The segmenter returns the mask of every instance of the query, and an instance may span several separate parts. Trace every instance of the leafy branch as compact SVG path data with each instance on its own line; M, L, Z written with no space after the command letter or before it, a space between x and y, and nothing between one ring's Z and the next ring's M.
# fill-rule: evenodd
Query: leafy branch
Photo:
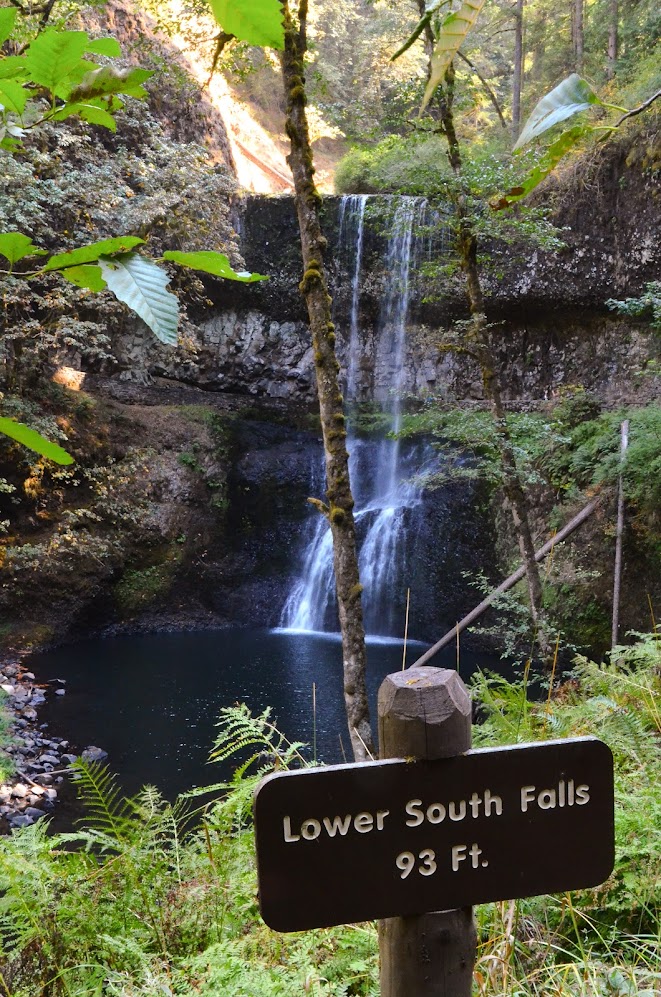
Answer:
M89 60L89 56L99 55L108 58L121 57L121 48L114 38L108 37L92 40L85 31L67 31L48 28L37 35L19 55L5 55L0 50L0 148L15 150L25 134L49 121L61 121L74 115L89 123L116 130L115 114L124 107L124 97L144 98L146 94L143 84L153 73L140 68L121 69ZM10 39L14 31L19 10L14 7L0 8L0 47Z
M661 89L636 107L630 110L603 101L586 80L574 73L564 80L538 102L525 125L514 148L515 153L534 140L539 138L557 125L594 107L621 112L621 116L612 124L591 124L587 122L579 123L564 131L547 147L539 162L518 185L512 188L490 205L495 210L506 208L528 196L571 150L585 137L599 134L602 141L607 138L627 120L647 110L661 95Z
M153 74L141 68L120 69L89 60L91 54L111 59L122 56L120 46L114 38L91 39L86 32L48 28L40 32L19 55L5 55L1 48L12 37L22 5L17 2L11 7L0 7L0 149L16 152L24 135L47 122L58 122L76 116L88 123L116 131L115 114L124 107L124 97L143 99L148 95L142 84ZM185 268L236 281L249 282L267 279L258 274L234 270L225 254L209 251L190 253L169 251L156 261L136 250L145 240L134 236L119 236L51 256L40 266L35 265L37 258L48 257L47 251L35 245L28 235L16 231L0 233L0 254L10 265L2 273L29 280L56 274L82 289L97 292L107 289L136 313L165 345L176 346L180 307L176 296L168 290L170 276L159 264L169 262ZM29 427L5 418L0 419L0 433L59 464L71 464L74 458ZM263 2L251 2L227 11L228 29L235 33L265 30L277 45L278 17L265 20L260 29ZM32 264L32 270L15 269L25 261ZM225 3L220 0L213 7L224 13Z

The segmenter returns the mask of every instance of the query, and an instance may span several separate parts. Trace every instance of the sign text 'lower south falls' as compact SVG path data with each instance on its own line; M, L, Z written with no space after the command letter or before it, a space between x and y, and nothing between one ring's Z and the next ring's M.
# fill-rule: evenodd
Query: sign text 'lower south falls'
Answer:
M383 917L408 915L484 902L595 886L610 875L614 858L612 757L607 745L590 737L475 751L447 760L410 762L395 760L358 765L344 765L271 775L262 782L255 798L255 814L261 909L265 922L280 931L297 930Z

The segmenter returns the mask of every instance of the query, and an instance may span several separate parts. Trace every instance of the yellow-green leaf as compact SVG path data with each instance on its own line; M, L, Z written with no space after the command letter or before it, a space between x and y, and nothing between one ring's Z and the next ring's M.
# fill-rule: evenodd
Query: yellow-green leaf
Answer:
M88 47L89 41L88 35L82 31L61 31L51 28L38 35L30 45L24 56L24 64L33 82L45 87L51 92L55 92L60 84L71 76L80 66L84 54Z
M209 0L210 6L216 19L224 31L252 45L284 49L283 9L280 0Z
M113 115L103 108L94 103L87 103L76 102L72 103L67 103L53 116L53 120L64 120L72 116L77 116L89 123L105 127L112 131L116 131L116 123Z
M435 43L431 60L430 78L423 97L422 110L426 107L438 86L443 80L447 70L470 30L474 25L484 4L485 0L464 0L461 7L458 11L449 14L444 20L441 26L439 35Z
M87 101L93 98L115 94L121 94L138 98L143 98L148 94L142 84L154 74L150 71L138 68L118 69L112 66L104 66L87 73L70 96L72 102Z
M29 237L19 232L9 232L7 233L0 233L0 255L6 258L9 262L12 265L25 257L46 255L46 251L42 250L35 246Z
M78 287L98 292L106 288L106 283L103 277L100 267L97 265L83 265L66 268L61 270L61 276Z
M102 256L107 256L117 253L125 253L144 243L143 239L130 236L122 236L97 242L72 251L54 256L47 262L43 269L47 272L96 262Z
M235 271L224 254L210 251L204 251L189 253L174 251L168 251L163 254L163 259L177 263L188 268L204 272L227 279L243 282L252 282L266 280L268 276L242 271Z
M10 36L13 30L18 10L13 8L4 8L0 8L0 45L4 44Z
M522 180L520 184L512 188L506 193L496 200L491 202L492 209L499 210L506 208L528 196L555 168L560 161L579 141L585 134L591 130L589 126L583 125L576 125L561 134L556 141L550 145L539 162Z
M21 115L25 109L28 97L28 91L17 81L7 79L0 81L0 103L8 110L17 114Z
M103 37L92 41L87 45L86 52L94 54L99 54L108 57L113 57L120 58L122 54L121 47L115 38L111 37Z
M74 458L58 445L51 442L34 430L23 424L4 417L0 417L0 433L12 439L33 451L61 465L69 465L74 462Z

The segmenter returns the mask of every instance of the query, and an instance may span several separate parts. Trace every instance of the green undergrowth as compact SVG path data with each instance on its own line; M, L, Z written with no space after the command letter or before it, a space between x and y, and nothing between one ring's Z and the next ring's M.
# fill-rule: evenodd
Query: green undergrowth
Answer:
M0 690L0 783L4 783L14 774L14 765L9 755L5 753L4 749L11 743L12 737L11 726L12 716L7 707L8 697L4 690Z
M637 575L643 600L648 591L654 601L661 560L661 406L656 402L604 412L599 400L590 393L576 388L555 404L536 411L508 414L507 423L520 480L525 485L540 537L560 528L596 495L601 495L606 513L594 518L573 540L559 548L544 569L545 606L553 626L561 635L563 645L578 649L591 648L596 655L610 646L611 583L609 579L610 556L615 526L615 497L621 469L626 507L625 540L630 577ZM424 479L425 487L434 488L453 481L484 481L498 511L503 485L502 467L492 413L480 408L448 408L431 403L418 412L404 415L403 435L429 432L443 458L438 468ZM529 639L528 620L521 615L522 604L516 595L501 597L496 608L505 612L506 626L501 622L489 632L501 642L505 634L519 626L525 639ZM624 419L629 421L629 444L623 469L620 464L620 429ZM483 594L491 590L490 578L473 580ZM501 533L512 529L507 519Z
M150 786L128 801L105 768L78 766L78 784L88 815L74 833L51 835L42 823L16 832L0 844L0 986L5 997L249 997L308 994L318 997L378 997L377 927L371 923L283 935L271 931L259 919L251 815L252 795L260 773L252 774L263 750L287 767L304 764L301 745L287 742L266 712L256 718L239 705L223 711L212 759L242 758L232 783L215 788L216 801L196 809L207 798L197 793L170 805ZM616 650L611 664L601 668L581 657L571 678L553 684L551 695L531 697L528 678L511 684L499 677L477 676L473 692L482 712L475 741L487 745L596 733L612 748L615 760L617 853L615 873L602 888L561 896L485 905L476 910L479 944L473 994L488 997L541 995L600 997L659 994L659 903L661 899L661 806L657 789L661 776L661 649L658 637L640 634L634 645ZM570 841L558 841L557 847L570 851Z

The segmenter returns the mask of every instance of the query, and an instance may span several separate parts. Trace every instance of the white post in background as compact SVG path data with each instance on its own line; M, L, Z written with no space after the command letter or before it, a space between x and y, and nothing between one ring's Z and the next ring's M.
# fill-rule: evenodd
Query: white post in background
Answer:
M620 595L621 589L622 557L622 547L624 524L624 502L623 469L628 446L629 420L624 420L621 425L620 471L619 479L615 561L614 574L611 651L617 644L618 640Z

